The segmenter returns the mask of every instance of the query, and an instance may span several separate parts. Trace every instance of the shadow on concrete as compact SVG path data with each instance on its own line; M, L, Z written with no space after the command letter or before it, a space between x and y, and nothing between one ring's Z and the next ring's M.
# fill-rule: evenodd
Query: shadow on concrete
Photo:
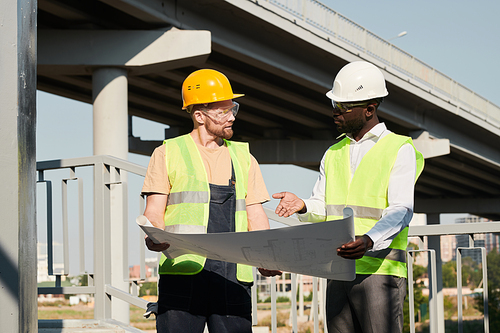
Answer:
M19 271L17 266L9 257L3 248L1 243L0 245L0 285L9 293L12 298L16 299L19 304Z

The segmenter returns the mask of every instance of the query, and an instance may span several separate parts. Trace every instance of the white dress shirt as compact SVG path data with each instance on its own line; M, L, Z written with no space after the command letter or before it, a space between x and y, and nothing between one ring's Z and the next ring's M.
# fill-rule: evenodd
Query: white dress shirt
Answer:
M415 152L412 146L407 143L402 146L399 151L390 175L388 190L388 207L382 212L382 217L367 234L373 240L373 246L372 251L382 250L388 247L392 241L403 229L409 225L413 215L414 187L416 171L416 159ZM325 185L326 187L325 162L326 152L321 161L319 177L313 189L311 198L304 200L308 211L304 214L297 214L300 221L305 221L318 222L326 220ZM380 123L375 126L358 141L354 140L349 134L347 136L350 140L350 156L351 178L359 165L363 157L379 140L391 132L386 127L384 123Z

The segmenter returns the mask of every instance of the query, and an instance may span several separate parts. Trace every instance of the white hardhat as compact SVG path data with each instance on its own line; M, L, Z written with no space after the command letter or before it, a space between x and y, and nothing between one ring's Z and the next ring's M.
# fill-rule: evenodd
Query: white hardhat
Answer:
M347 64L340 70L335 78L333 85L333 89L326 94L327 97L337 102L349 102L362 101L384 97L388 95L383 74L376 66L368 62L362 61L358 61Z

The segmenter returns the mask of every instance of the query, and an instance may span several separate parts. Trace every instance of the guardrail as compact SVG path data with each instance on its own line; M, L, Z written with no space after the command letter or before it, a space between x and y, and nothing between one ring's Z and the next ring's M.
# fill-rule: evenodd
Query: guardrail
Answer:
M485 247L474 246L473 234L479 234L498 233L500 230L500 222L482 222L480 223L467 223L448 225L440 225L410 226L408 237L418 237L422 245L424 237L438 237L444 235L468 235L467 241L469 246L456 248L457 272L457 298L458 320L458 329L460 333L463 332L462 293L462 276L461 272L462 260L462 256L461 252L465 249L469 249L481 250L483 291L484 320L484 332L489 333L488 294L488 285L486 251ZM431 333L441 333L438 324L439 317L437 312L443 311L437 307L437 303L434 301L434 313L431 313L430 319L431 323ZM435 280L437 271L435 265L442 260L431 253L431 265L434 266L430 272L432 280ZM411 272L413 260L410 258L411 252L417 251L408 251L408 271ZM410 302L410 319L414 314L414 310ZM410 326L411 333L415 332L414 327ZM438 289L431 285L430 287L433 291ZM436 281L432 281L433 285L436 286ZM435 293L432 298L436 299ZM414 282L409 279L409 283ZM430 249L431 252L436 250Z
M143 232L138 227L137 250L140 255L141 276L137 279L129 279L128 271L123 270L123 281L129 282L130 287L129 292L117 288L111 284L109 263L111 259L110 200L112 186L120 186L125 193L128 187L124 172L144 177L147 168L122 160L107 156L95 156L91 157L37 162L38 182L45 184L48 255L48 274L56 276L55 286L38 288L38 294L93 294L95 299L94 319L112 319L112 308L116 298L146 310L148 302L138 297L138 282L145 280L145 249ZM85 272L85 251L83 233L83 179L77 175L77 169L87 167L92 167L94 212L93 268L90 273ZM62 272L54 272L53 235L53 181L46 178L49 170L67 169L70 175L60 176L62 198L61 202L62 218L64 263ZM473 246L471 234L500 232L500 222L466 224L421 226L410 227L409 236L422 238L431 236L469 234L469 246ZM314 333L319 332L319 328L325 317L325 305L326 279L313 278L313 297L309 319L314 321ZM297 333L297 321L304 316L303 293L301 276L293 273L290 278L291 297L290 320L293 331ZM69 246L79 247L79 270L81 274L88 274L89 286L61 287L61 276L69 274ZM69 180L77 182L79 244L77 245L69 239L68 231L70 223L68 217L68 193L67 188ZM271 300L272 332L277 332L277 287L276 278L271 278ZM484 249L483 252L483 267L485 322L485 332L488 332L488 315L487 274ZM266 213L270 219L289 225L300 224L295 218L279 218L272 210L265 208ZM123 265L128 268L128 232L125 231L122 252ZM257 325L257 282L252 289L253 314L253 324ZM431 260L431 285L433 292L437 290L435 260ZM434 312L431 316L431 332L437 332L438 316ZM412 256L418 251L409 251L408 262L410 272L412 272ZM140 202L137 216L144 210L144 199L139 196ZM122 222L125 230L127 230L128 219L125 213ZM410 319L414 317L413 301L410 301ZM409 274L409 291L413 290L412 274ZM461 248L456 251L460 267ZM297 295L299 295L299 308L297 312ZM431 301L436 302L436 297L434 293ZM461 287L461 281L457 278L457 285ZM461 316L458 327L462 327ZM128 206L127 201L123 200L124 206ZM432 307L437 312L437 304ZM410 300L414 294L410 293Z
M470 223L447 225L410 226L408 237L417 237L420 241L419 248L423 248L424 238L429 237L437 237L445 235L468 235L469 247L460 247L456 249L457 267L458 328L459 332L463 332L462 293L462 279L461 272L462 250L467 249L480 250L482 255L483 300L484 312L484 332L489 333L488 298L486 248L474 246L473 234L500 233L500 222L484 222L482 223ZM437 295L442 281L442 277L437 276L437 265L441 263L441 259L436 257L436 249L424 249L414 250L408 249L407 253L410 332L415 333L415 321L413 268L414 256L418 253L429 252L429 280L430 296L429 301L431 305L430 322L430 333L442 333L440 326L444 327L444 322L438 323L445 318L439 315L444 310L439 308ZM314 319L314 333L319 333L319 323L324 321L324 307L326 303L325 296L327 279L314 278L313 297L313 303L311 309L311 315ZM276 215L272 210L265 208L266 213L270 219L277 221L290 226L294 226L301 223L295 217L283 218ZM297 324L297 311L291 310L291 322ZM292 292L290 296L292 300L297 299L297 290L292 284ZM292 281L296 281L298 276L292 273ZM271 301L275 303L276 299L271 293ZM276 315L273 309L273 324ZM295 325L292 332L297 332ZM296 305L292 304L291 308L295 309ZM272 291L274 287L274 277L273 280ZM273 328L273 333L277 332Z
M388 67L394 69L406 78L419 82L433 91L438 92L451 101L458 107L495 127L500 129L500 107L413 56L373 33L351 20L316 0L248 0L272 10L269 4L293 16L295 22L305 28L312 28L320 30L327 35L328 40L336 40L349 45L358 51L376 59ZM414 84L411 80L407 81Z
M127 189L127 183L125 173L135 174L144 177L146 172L146 168L120 159L108 156L93 156L91 157L37 162L38 183L46 183L47 258L48 264L48 274L56 278L54 287L38 287L38 294L93 294L95 299L94 318L103 320L112 319L112 308L115 300L119 299L142 308L146 309L148 302L137 296L138 284L139 279L129 279L128 264L128 215L124 208L128 206ZM113 272L113 274L122 274L123 281L129 282L131 293L119 289L112 285L111 278L111 254L112 250L110 244L112 237L111 222L111 196L113 187L119 187L123 196L122 208L123 212L122 219L123 235L121 253L124 268L122 272ZM93 267L90 273L85 271L85 254L83 204L83 179L76 176L76 169L93 167L93 203L94 209L93 228L94 232L93 243ZM45 179L48 171L62 169L69 170L69 176L60 178L62 186L62 211L63 265L61 272L54 272L53 209L53 181ZM78 228L79 240L77 245L69 238L68 203L68 181L78 181ZM61 282L62 276L68 276L70 271L70 246L79 250L79 273L88 275L88 286L62 287ZM144 270L145 264L144 236L143 233L141 243L137 242L137 249L140 253L141 271L141 279L145 278ZM143 198L139 198L142 203L140 209L144 209Z

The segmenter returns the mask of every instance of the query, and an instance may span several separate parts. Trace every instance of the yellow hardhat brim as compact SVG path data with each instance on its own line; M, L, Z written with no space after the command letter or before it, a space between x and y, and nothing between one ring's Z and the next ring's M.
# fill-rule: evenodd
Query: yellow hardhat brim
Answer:
M224 99L222 100L215 100L207 102L201 103L196 103L185 105L182 108L182 110L186 110L189 105L199 104L212 103L224 101L229 99ZM233 94L232 98L230 99L234 99L245 96L244 94Z

